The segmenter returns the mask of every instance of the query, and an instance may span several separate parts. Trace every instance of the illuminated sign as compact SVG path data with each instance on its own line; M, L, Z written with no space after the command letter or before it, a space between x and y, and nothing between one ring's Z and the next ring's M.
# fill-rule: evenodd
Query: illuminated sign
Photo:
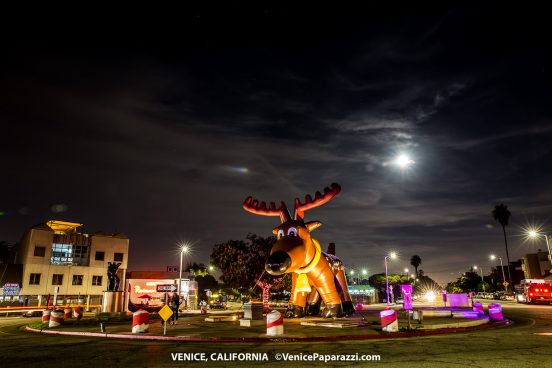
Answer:
M137 306L159 306L165 303L165 292L163 291L158 292L158 286L162 286L159 289L163 289L162 285L171 285L171 289L175 289L175 294L177 291L177 286L173 284L179 280L177 279L128 279L129 301ZM188 284L189 280L182 280L182 284L181 295L186 296L188 292Z
M6 283L3 287L3 296L18 296L20 291L20 285L17 283Z

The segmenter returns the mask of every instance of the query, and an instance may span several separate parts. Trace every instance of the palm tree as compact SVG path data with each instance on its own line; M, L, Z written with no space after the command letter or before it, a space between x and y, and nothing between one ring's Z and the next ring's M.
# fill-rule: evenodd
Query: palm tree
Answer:
M417 255L413 255L410 261L410 264L415 268L415 272L417 278L418 276L418 268L422 262L421 257Z
M512 280L510 270L510 264L508 248L507 239L506 235L505 228L509 224L509 220L511 216L511 212L509 211L507 206L501 203L500 205L496 205L492 212L493 218L501 224L503 231L505 245L507 260L507 266L509 283L511 284ZM510 291L510 284L508 288Z

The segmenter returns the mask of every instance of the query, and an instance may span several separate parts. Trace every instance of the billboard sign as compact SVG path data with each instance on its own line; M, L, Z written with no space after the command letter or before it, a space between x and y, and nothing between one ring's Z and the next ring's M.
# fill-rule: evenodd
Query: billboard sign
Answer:
M18 296L20 291L20 285L17 283L5 283L3 287L3 296Z

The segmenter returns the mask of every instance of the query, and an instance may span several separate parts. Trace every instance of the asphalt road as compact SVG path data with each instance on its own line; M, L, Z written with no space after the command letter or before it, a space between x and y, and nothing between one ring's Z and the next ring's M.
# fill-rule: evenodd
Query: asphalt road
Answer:
M464 333L397 339L319 343L222 344L198 343L154 342L96 338L52 336L25 332L21 329L30 320L17 317L0 318L0 367L87 367L98 368L103 367L240 367L310 367L314 366L337 367L383 366L388 367L539 367L552 367L552 306L528 306L503 301L504 314L515 323L509 326ZM279 354L345 354L350 358L359 354L380 355L380 361L360 362L348 361L342 362L276 361L275 356ZM244 353L267 353L268 361L243 361L219 359L232 359L230 355L214 355L215 361L211 360L211 353L221 354ZM177 353L204 353L208 361L190 361L191 357L180 361L172 359ZM202 358L199 354L195 358Z

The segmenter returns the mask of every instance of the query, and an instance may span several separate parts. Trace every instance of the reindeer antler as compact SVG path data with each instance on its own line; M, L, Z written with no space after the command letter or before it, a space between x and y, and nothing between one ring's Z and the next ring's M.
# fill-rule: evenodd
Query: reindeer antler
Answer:
M281 222L283 223L291 219L291 217L288 211L287 207L283 201L281 203L279 208L276 208L275 202L270 202L268 209L264 201L259 204L259 201L250 196L245 199L243 206L245 210L254 214L266 216L280 216Z
M326 187L324 189L324 195L317 191L314 200L308 193L305 197L305 202L302 204L298 198L295 199L295 208L294 219L297 220L299 216L301 219L304 218L304 212L311 209L322 205L326 203L338 194L340 193L341 189L340 185L336 183L331 183L330 188Z

